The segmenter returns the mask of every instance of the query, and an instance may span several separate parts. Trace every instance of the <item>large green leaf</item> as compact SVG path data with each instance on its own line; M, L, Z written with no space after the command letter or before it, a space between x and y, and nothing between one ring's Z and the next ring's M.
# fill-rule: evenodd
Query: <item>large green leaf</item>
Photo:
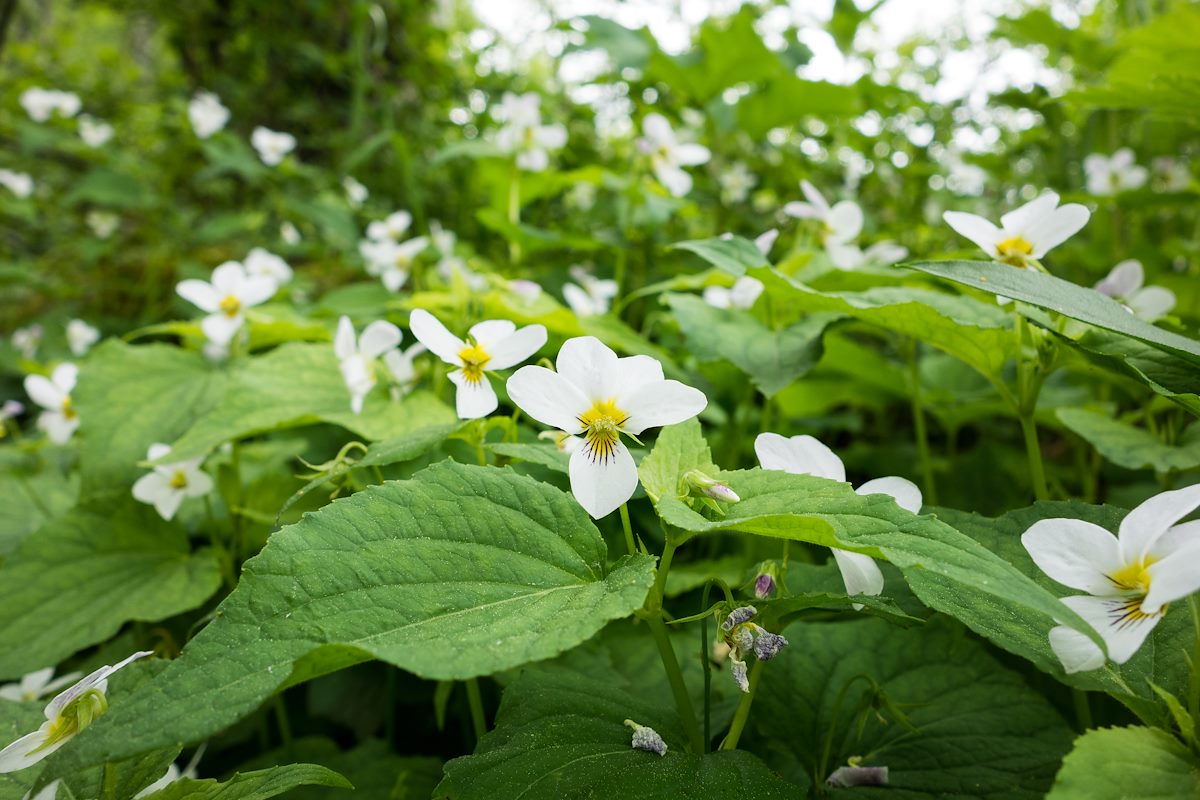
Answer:
M820 360L822 352L822 337L827 327L838 318L832 314L815 314L778 331L770 329L748 311L716 308L695 295L671 294L665 298L687 339L688 350L701 361L725 359L746 373L764 395L772 396L806 373Z
M736 107L738 124L748 135L755 138L764 137L771 128L796 126L805 115L815 115L825 119L836 117L851 117L862 113L864 103L856 87L825 82L804 80L791 75L785 75L767 83L762 89L741 100Z
M1191 362L1159 349L1122 335L1090 327L1076 338L1066 338L1085 359L1114 373L1124 375L1144 384L1157 394L1168 398L1200 417L1200 373Z
M429 678L458 679L487 674L554 655L588 638L611 619L626 616L641 605L654 575L652 557L626 557L605 574L606 548L598 530L574 500L561 491L505 469L464 466L447 461L423 471L410 480L384 483L334 503L273 534L261 554L246 563L241 584L219 607L217 615L158 679L81 735L79 746L85 757L97 760L145 751L165 742L199 741L246 715L285 682L290 684L371 656Z
M441 800L555 800L568 797L657 798L706 797L753 800L805 797L804 791L777 778L754 755L745 751L726 751L700 756L687 752L687 738L664 688L654 700L613 670L586 671L563 668L541 668L522 675L506 689L494 730L481 741L474 755L452 760L445 765L446 777L434 795ZM625 718L656 729L669 747L664 757L631 748L631 730L623 724ZM647 636L645 650L652 650Z
M77 475L66 476L58 469L51 466L44 466L40 471L32 472L19 468L0 469L0 497L5 499L0 505L0 558L7 557L31 533L69 510L76 502L79 484Z
M1108 692L1145 719L1165 723L1166 712L1150 687L1151 683L1175 695L1182 695L1186 690L1189 672L1186 654L1192 652L1196 635L1185 609L1170 609L1134 657L1121 666L1110 663L1100 670L1066 675L1048 645L1047 636L1051 626L1042 621L1032 621L1028 628L1012 632L1026 638L1026 649L1038 653L1030 659L1040 668L1062 681L1078 688ZM1077 502L1042 502L1028 508L1016 510L994 519L951 509L938 509L937 514L960 531L979 542L1058 597L1079 594L1078 590L1059 585L1038 569L1021 543L1020 536L1038 520L1052 518L1083 519L1116 533L1125 511L1109 506L1093 506Z
M769 263L755 243L737 236L728 238L715 238L677 242L671 249L685 250L696 254L712 265L734 276L743 276L748 268L769 266Z
M1165 443L1148 431L1116 420L1107 415L1081 408L1060 408L1055 414L1065 426L1091 444L1109 461L1130 469L1152 468L1161 472L1191 469L1200 465L1200 425L1193 425L1186 431L1178 444Z
M1049 667L1052 659L1043 634L1057 619L1090 633L1090 628L1053 595L982 545L933 516L918 516L901 509L889 495L858 495L846 484L820 478L757 470L722 473L721 477L743 500L727 507L725 518L709 520L675 498L663 498L655 508L667 524L691 533L731 530L840 548L884 558L899 568L915 594L927 605L955 617L1004 648ZM1029 631L1043 631L1039 640Z
M791 781L822 783L829 774L858 755L863 766L887 766L887 789L830 790L830 797L883 795L911 800L935 797L1041 798L1049 787L1063 755L1069 750L1073 734L1058 713L1017 674L1000 666L981 646L943 618L921 627L901 629L880 620L793 624L784 631L790 645L764 667L746 746L760 750L770 765ZM888 712L898 708L908 724Z
M1200 797L1200 762L1177 740L1160 730L1142 727L1129 727L1092 730L1088 731L1076 741L1074 749L1067 755L1047 800L1177 800Z
M79 381L72 398L80 414L80 468L82 475L82 492L85 497L104 492L127 493L135 480L147 471L138 464L145 460L148 447L155 442L171 443L216 403L226 387L226 373L212 366L200 354L163 344L132 346L112 338L92 352L80 372Z
M362 413L356 416L350 409L350 398L331 347L326 344L291 343L280 347L262 356L245 359L232 366L227 388L220 402L203 415L173 444L169 460L201 456L223 442L283 428L323 422L339 425L368 440L384 440L422 427L453 422L455 416L451 409L425 392L414 393L399 403L392 402L380 388L368 395Z
M311 764L291 764L250 772L236 774L227 781L181 779L146 797L156 800L264 800L290 791L300 786L323 786L349 789L354 788L344 777L322 766Z
M1107 330L1119 333L1160 348L1191 361L1200 362L1200 342L1158 328L1138 318L1113 299L1090 288L1080 286L1045 273L1027 269L1016 269L1008 265L991 262L949 260L945 261L908 263L904 266L976 288L1028 303Z
M353 784L354 794L347 796L330 787L316 784L293 790L289 796L292 800L335 800L339 797L379 798L383 800L428 800L442 775L442 761L434 756L399 756L388 743L380 739L367 739L350 750L342 751L332 740L316 737L295 740L278 749L261 754L241 768L264 767L282 762L300 761L324 766L345 777Z
M796 311L841 313L925 342L958 358L989 378L994 378L1000 374L1005 362L1012 358L1015 348L1011 316L1003 310L968 297L956 296L932 290L906 287L881 287L860 292L823 293L799 283L777 271L759 269L752 273L766 284L767 291L782 307Z
M153 508L125 497L79 507L31 534L0 570L0 678L13 678L37 668L55 664L82 648L105 640L130 620L157 621L199 606L214 593L220 584L219 565L210 550L193 553L179 524L164 522Z

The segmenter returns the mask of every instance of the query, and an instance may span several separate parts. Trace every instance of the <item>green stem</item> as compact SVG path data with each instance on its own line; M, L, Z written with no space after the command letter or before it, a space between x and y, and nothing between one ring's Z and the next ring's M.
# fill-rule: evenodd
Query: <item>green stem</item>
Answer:
M465 683L475 737L477 744L487 732L487 726L478 679L470 677Z
M712 667L708 639L708 614L701 619L700 634L700 662L703 670L704 684L704 691L703 744L705 753L710 752L711 742L711 679ZM709 598L713 582L711 578L705 584L702 594L701 610L709 608Z
M929 505L937 505L938 501L929 444L927 426L923 403L918 345L914 339L910 349L911 404L915 435L921 469L925 503Z
M735 712L729 732L719 748L723 750L735 750L749 716L750 709L752 705L761 673L763 662L756 658L749 672L749 691L744 693Z
M1035 418L1037 402L1043 378L1040 374L1040 366L1035 359L1031 362L1025 358L1025 340L1028 326L1023 316L1017 311L1015 328L1018 343L1017 352L1017 375L1018 383L1017 412L1021 426L1027 455L1031 484L1036 500L1048 500L1049 496Z
M1046 482L1043 460L1038 439L1036 423L1031 412L1022 411L1020 419L1028 461L1031 483L1036 500L1049 500L1049 495Z
M103 771L103 784L102 797L106 800L117 800L117 775L115 767L112 763L106 762Z
M520 174L519 169L514 161L512 169L508 201L508 221L514 227L520 224ZM519 262L521 257L520 246L515 240L509 239L509 254L510 266L516 266Z
M1072 695L1078 728L1080 733L1085 732L1093 726L1093 722L1088 695L1086 692L1077 688L1072 688Z
M687 734L691 751L698 756L704 752L704 745L693 705L689 694L663 619L662 601L664 588L676 545L668 530L663 552L658 568L655 582L647 599L645 619L658 649L671 689L678 713Z
M632 532L630 518L626 502L620 506L620 514L627 550L630 556L637 554L635 542Z
M273 707L282 743L286 747L290 747L292 743L292 735L289 721L282 695L276 695L273 699Z

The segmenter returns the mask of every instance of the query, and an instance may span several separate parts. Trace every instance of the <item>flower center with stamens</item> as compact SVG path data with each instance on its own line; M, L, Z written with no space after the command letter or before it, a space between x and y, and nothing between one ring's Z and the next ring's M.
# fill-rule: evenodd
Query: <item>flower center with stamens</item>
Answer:
M241 304L238 298L231 294L225 296L221 301L219 305L220 311L230 318L236 317L239 313L241 308Z
M582 434L585 440L584 451L593 462L600 461L607 462L615 453L618 444L621 426L628 420L629 415L617 407L614 399L609 399L596 402L583 414L576 418L583 428Z
M487 363L491 360L491 356L479 346L476 342L467 346L457 354L462 364L462 371L466 380L471 383L477 383L483 380L484 371Z
M61 405L62 407L62 413L65 418L69 420L76 418L77 412L74 410L70 395L64 397Z
M997 257L1003 262L1018 267L1027 266L1028 258L1033 253L1033 245L1020 235L1001 241L996 246Z
M169 484L172 489L180 490L186 488L188 484L187 474L182 469L178 469L174 471Z
M1144 560L1130 563L1108 576L1110 581L1121 591L1136 592L1143 597L1149 590L1151 579L1147 569L1154 563L1154 559L1148 558Z

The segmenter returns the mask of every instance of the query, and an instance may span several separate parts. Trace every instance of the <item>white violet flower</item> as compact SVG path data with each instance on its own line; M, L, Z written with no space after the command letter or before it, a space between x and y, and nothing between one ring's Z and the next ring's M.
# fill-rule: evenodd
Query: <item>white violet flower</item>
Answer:
M252 132L250 141L263 163L269 166L275 166L282 162L285 157L294 150L297 143L295 137L288 133L275 131L259 125Z
M202 91L197 93L189 103L187 111L188 118L192 128L197 137L201 139L206 139L224 128L230 117L230 111L221 102L216 94L206 91Z
M883 240L869 246L865 251L854 245L847 245L839 253L839 259L833 263L838 268L844 270L852 270L867 265L877 265L890 266L905 258L908 254L908 249L889 240Z
M71 319L66 326L66 335L69 347L73 355L81 358L100 338L100 332L94 327L80 319Z
M543 325L535 324L517 329L513 322L506 320L489 320L478 323L469 329L467 341L456 337L430 313L422 309L415 309L410 316L410 328L414 336L432 353L443 361L456 367L448 376L456 386L456 406L458 416L464 420L485 417L498 407L498 398L484 372L510 368L530 358L545 344L548 335Z
M345 176L341 183L347 199L347 201L352 208L356 209L360 208L369 196L369 192L366 186L361 183L351 176Z
M743 202L757 183L757 178L748 168L744 162L738 161L719 173L717 178L722 194L722 203L731 204Z
M1115 195L1121 192L1140 188L1147 183L1150 174L1146 168L1135 163L1135 154L1129 147L1122 147L1109 156L1095 153L1084 158L1084 169L1089 193L1099 196Z
M1090 624L1106 642L1109 659L1121 665L1130 659L1166 613L1168 604L1200 590L1200 521L1176 524L1200 505L1200 484L1152 496L1125 516L1115 537L1106 529L1084 520L1061 518L1038 520L1022 536L1022 542L1035 564L1054 581L1087 594L1062 598L1062 602ZM1105 664L1104 654L1089 637L1069 627L1057 626L1049 632L1050 645L1068 673L1098 669Z
M44 696L78 680L83 674L79 672L73 672L54 678L55 667L48 667L24 675L18 683L10 683L0 686L0 698L17 702L36 701Z
M354 327L349 317L343 315L340 319L334 342L334 348L343 378L351 395L351 408L354 414L361 413L365 397L376 384L375 360L386 354L394 353L402 339L402 333L398 327L387 321L375 321L365 327L360 338L356 338Z
M736 280L732 287L718 286L707 286L703 292L703 298L706 303L717 308L726 309L748 309L752 307L764 289L762 282L750 276L742 276Z
M286 222L281 223L279 231L280 237L286 245L293 246L299 244L302 239L301 235L297 227L292 222Z
M43 327L39 324L35 323L24 328L19 328L14 331L11 338L11 345L19 351L24 358L33 359L43 336Z
M942 217L953 230L978 245L994 260L1023 268L1042 258L1046 252L1065 241L1084 227L1090 218L1090 211L1081 204L1058 205L1059 197L1055 192L1048 191L1026 204L1002 216L1000 228L982 217L965 212L947 211Z
M120 223L120 217L112 212L100 210L89 210L85 216L85 222L97 238L108 239L116 230Z
M294 273L291 268L283 258L260 247L256 247L251 249L242 263L248 275L252 277L264 277L273 281L277 289L291 281Z
M381 241L385 240L400 241L412 224L413 219L411 213L403 210L399 210L389 215L384 219L370 222L366 230L366 236L369 241Z
M197 279L189 279L179 282L176 291L181 297L209 314L201 323L202 329L208 339L220 346L228 345L245 321L244 309L264 303L276 293L277 287L273 279L263 276L250 276L240 262L229 261L219 266L213 271L211 283Z
M497 133L496 144L503 151L515 155L517 165L520 169L533 172L544 171L549 165L549 150L559 150L566 145L568 136L566 128L560 124L542 125L540 113L540 97L532 92L520 96L507 91L502 97L497 116L504 120L505 124Z
M365 240L360 242L359 250L366 263L366 270L369 275L379 277L387 290L396 293L407 281L411 267L416 257L428 248L429 240L425 237L417 237L401 242L396 242L391 239Z
M1144 287L1144 270L1140 260L1128 259L1117 264L1106 277L1095 285L1096 290L1120 302L1135 316L1152 323L1166 315L1173 309L1176 303L1176 297L1172 291L1163 287L1153 286Z
M668 120L657 112L646 115L642 123L643 137L638 140L637 145L642 152L650 157L652 168L658 180L672 196L681 197L687 195L693 187L693 178L682 168L686 166L697 166L707 163L711 157L709 149L700 144L679 142Z
M113 674L135 660L151 655L151 651L139 651L115 665L101 667L52 699L44 710L46 721L39 729L16 740L0 751L0 773L14 772L36 764L59 749L107 711L107 679Z
M565 434L583 437L584 443L571 454L569 471L572 493L583 508L596 520L625 504L635 491L638 481L637 466L619 435L638 436L646 429L679 423L699 414L708 404L703 392L674 380L665 380L661 363L645 354L621 358L596 338L587 336L566 340L556 359L557 372L540 366L524 366L508 379L507 388L511 400L530 417Z
M93 148L101 147L110 140L115 130L110 124L86 114L78 117L78 125L79 135L86 145Z
M39 123L47 121L52 115L56 114L68 118L73 117L78 113L82 106L80 98L73 93L59 90L48 90L37 87L33 87L23 92L18 100L31 119Z
M754 446L761 467L765 470L779 470L793 474L811 475L841 482L846 482L845 467L840 458L815 437L804 435L787 438L775 433L762 433L757 436ZM884 588L884 578L874 559L867 555L831 548L846 588L848 595L879 595ZM923 500L920 489L910 481L901 477L891 476L866 481L854 491L861 495L884 494L892 497L900 507L914 514L919 513Z
M569 270L576 283L568 282L563 285L563 296L568 305L577 316L597 316L607 312L618 291L618 285L615 280L596 278L577 264Z
M179 462L154 465L151 472L138 479L132 487L133 497L140 502L153 505L163 520L172 520L185 498L205 496L212 491L214 484L212 478L200 468L205 457L201 456ZM147 461L158 461L169 455L171 447L162 443L154 443L147 450Z
M32 194L34 187L34 182L31 176L26 173L22 173L7 169L0 169L0 183L10 191L18 198L27 198Z
M844 200L831 206L810 182L803 180L800 185L808 202L792 201L784 206L783 212L792 218L817 220L821 225L819 237L834 265L840 268L848 268L844 265L852 263L858 250L853 243L862 231L864 217L861 207L852 201Z
M79 414L74 410L71 398L71 393L75 386L79 369L72 363L63 363L56 367L49 378L41 375L27 375L24 381L24 388L33 401L44 409L38 418L37 426L46 432L50 440L58 445L68 441L80 424Z

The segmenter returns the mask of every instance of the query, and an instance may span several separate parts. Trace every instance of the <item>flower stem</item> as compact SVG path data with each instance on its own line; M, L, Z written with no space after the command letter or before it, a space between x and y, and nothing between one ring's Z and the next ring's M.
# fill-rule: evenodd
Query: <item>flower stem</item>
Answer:
M1072 695L1078 728L1081 733L1085 732L1093 726L1093 723L1089 700L1086 692L1077 688L1072 688Z
M704 744L694 709L663 619L662 601L665 584L676 545L668 531L664 549L658 568L655 582L647 598L645 619L657 646L679 715L689 740L689 748L695 755L704 753Z
M620 506L620 514L627 550L630 556L637 554L635 542L632 532L630 518L626 502Z
M476 742L480 741L487 732L487 726L478 679L470 678L465 681L468 700Z
M1020 419L1028 461L1031 483L1036 500L1048 500L1049 496L1046 481L1043 461L1039 443L1036 424L1032 412L1021 411Z
M756 658L749 671L749 691L744 693L735 712L729 731L719 749L724 750L735 750L749 715L759 681L763 662Z
M913 339L909 351L911 386L911 402L913 421L919 460L921 466L924 500L927 505L937 505L938 501L930 451L927 426L923 402L920 372L919 349L917 342Z
M509 223L515 228L520 222L520 172L514 160L509 190L507 214ZM512 266L516 265L521 259L520 244L511 238L509 243L509 258Z

